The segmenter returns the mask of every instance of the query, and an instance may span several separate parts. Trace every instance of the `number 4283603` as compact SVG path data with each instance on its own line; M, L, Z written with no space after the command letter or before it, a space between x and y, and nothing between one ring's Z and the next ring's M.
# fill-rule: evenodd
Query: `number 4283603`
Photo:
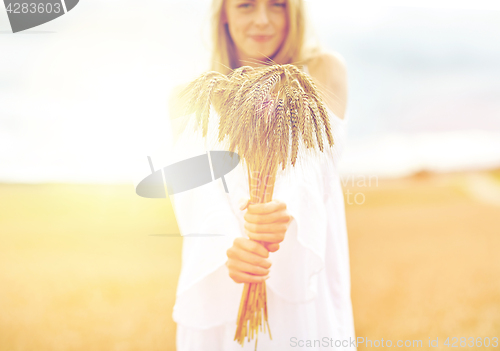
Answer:
M14 13L18 14L23 13L25 14L30 13L60 13L62 10L60 3L28 3L9 3L5 10L9 13Z
M477 338L471 337L465 338L467 337L451 337L451 343L450 340L450 336L445 340L444 345L450 347L490 347L488 346L497 347L498 345L498 337L491 337L493 338L485 337L484 338L478 337Z

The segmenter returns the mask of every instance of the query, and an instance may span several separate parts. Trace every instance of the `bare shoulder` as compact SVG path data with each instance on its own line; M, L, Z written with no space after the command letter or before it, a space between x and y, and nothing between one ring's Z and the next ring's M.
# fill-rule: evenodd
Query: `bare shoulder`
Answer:
M317 84L323 96L325 102L330 109L340 118L344 118L347 102L347 77L345 60L339 53L328 51L317 55L309 61L308 66L310 74Z
M311 68L329 70L341 71L345 71L346 67L345 60L342 55L337 52L329 51L324 51L315 56L309 60L308 66Z

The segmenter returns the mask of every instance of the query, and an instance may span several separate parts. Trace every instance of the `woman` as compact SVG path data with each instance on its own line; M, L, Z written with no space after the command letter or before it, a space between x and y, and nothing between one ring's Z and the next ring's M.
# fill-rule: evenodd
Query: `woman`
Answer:
M335 163L318 163L303 172L295 172L289 179L277 176L272 203L250 205L246 170L239 166L225 177L230 193L225 192L220 180L174 196L172 201L181 233L195 235L184 239L182 265L173 317L177 324L177 350L253 350L255 340L241 347L234 339L238 309L244 283L266 281L269 322L273 339L260 332L258 350L316 349L322 348L353 350L354 333L350 295L349 262L343 196ZM245 65L254 67L272 62L280 64L293 63L307 71L316 83L328 108L338 154L343 136L347 95L345 66L341 56L305 46L305 18L302 0L213 0L214 49L211 69L227 74L233 69ZM180 159L206 152L206 142L192 136L188 136L177 144L175 155Z

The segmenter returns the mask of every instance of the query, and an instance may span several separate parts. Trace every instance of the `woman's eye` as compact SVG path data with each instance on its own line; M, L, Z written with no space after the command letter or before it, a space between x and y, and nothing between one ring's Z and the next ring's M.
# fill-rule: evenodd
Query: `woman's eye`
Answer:
M238 8L247 9L251 7L253 5L250 3L241 3L243 4L239 4L238 7Z
M284 8L286 5L286 3L274 3L273 5L276 7L280 7Z

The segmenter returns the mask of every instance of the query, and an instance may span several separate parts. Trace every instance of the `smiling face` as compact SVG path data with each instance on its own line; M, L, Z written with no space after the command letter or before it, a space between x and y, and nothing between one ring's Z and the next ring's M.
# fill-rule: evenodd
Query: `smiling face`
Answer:
M255 60L265 61L267 56L272 58L286 38L287 28L286 0L225 0L225 17L224 21L228 24L229 32L236 47L238 57L242 65L256 66L258 65L244 60L256 61Z

